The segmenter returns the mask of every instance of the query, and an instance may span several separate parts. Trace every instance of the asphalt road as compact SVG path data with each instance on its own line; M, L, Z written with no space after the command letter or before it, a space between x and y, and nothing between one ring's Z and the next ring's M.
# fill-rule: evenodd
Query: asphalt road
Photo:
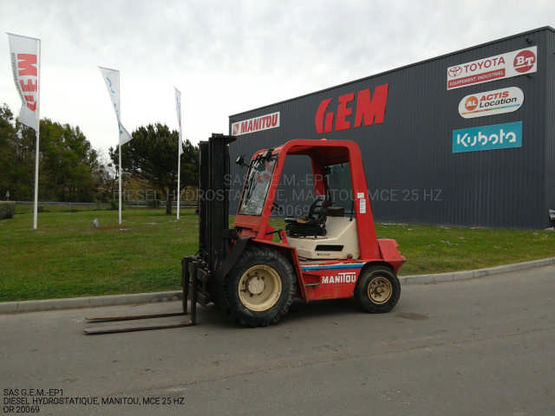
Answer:
M43 397L62 398L81 397L128 400L128 404L40 405L40 415L96 414L100 415L143 414L218 415L513 415L555 415L555 265L527 271L474 280L428 285L404 286L400 303L391 314L369 315L357 312L350 300L295 305L287 319L277 326L255 329L242 329L227 323L212 308L200 308L198 327L86 337L82 334L83 316L179 310L179 303L43 312L0 316L0 383L3 415L14 400L24 398L31 403L30 388L45 389ZM142 403L152 397L153 404Z

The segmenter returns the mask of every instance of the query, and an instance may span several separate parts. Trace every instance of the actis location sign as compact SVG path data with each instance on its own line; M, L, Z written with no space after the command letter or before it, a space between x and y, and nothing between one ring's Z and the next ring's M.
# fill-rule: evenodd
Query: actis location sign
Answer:
M519 87L510 87L501 89L477 93L465 96L460 101L458 107L459 114L464 118L473 118L513 112L519 109L522 105L524 101L524 93Z
M449 90L492 81L537 72L537 46L527 48L513 51L499 55L488 57L474 61L452 66L447 68L447 90Z

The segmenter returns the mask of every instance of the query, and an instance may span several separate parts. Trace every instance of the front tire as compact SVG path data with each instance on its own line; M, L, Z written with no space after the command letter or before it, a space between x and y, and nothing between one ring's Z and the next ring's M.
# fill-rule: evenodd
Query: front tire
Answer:
M229 306L228 311L232 318L241 325L253 327L270 325L276 323L288 312L296 291L296 279L292 266L289 261L276 250L265 247L249 247L245 251L238 262L233 268L225 279L226 299Z
M372 266L363 271L360 276L358 282L354 295L355 299L360 307L365 311L371 313L386 313L391 311L397 303L400 297L401 288L400 283L397 277L389 268L382 266Z

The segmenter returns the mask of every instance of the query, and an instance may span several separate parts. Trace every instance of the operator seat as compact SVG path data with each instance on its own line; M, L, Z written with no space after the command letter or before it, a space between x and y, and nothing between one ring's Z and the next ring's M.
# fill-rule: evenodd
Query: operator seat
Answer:
M322 236L326 235L326 229L325 225L327 217L327 213L329 205L328 199L323 195L319 195L311 205L307 216L299 218L285 218L287 235L294 237L317 236Z

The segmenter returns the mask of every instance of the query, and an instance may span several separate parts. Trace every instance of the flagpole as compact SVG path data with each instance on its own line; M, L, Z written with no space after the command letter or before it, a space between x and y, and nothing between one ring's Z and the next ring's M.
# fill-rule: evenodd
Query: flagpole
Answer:
M178 135L178 158L177 181L177 206L176 210L177 216L177 220L181 219L180 218L180 166L181 156L183 152L182 141L182 134L181 111L181 92L174 86L176 102L177 118L179 130Z
M35 131L36 135L36 145L35 168L34 200L33 215L33 229L37 231L38 225L38 190L39 168L39 159L40 155L39 151L40 129L40 76L41 68L40 70L41 56L41 42L39 38L38 43L38 66L37 70L38 74L37 108L37 122Z
M122 223L122 157L121 148L122 146L120 142L118 146L119 148L119 210L118 214L119 222L120 226ZM119 128L118 130L118 135L119 133Z
M177 180L177 210L176 208L177 214L177 218L179 221L180 217L180 169L181 149L181 145L182 147L181 140L181 134L179 134L178 141L178 159Z
M39 127L37 127L36 134L36 140L35 175L34 193L33 222L33 229L37 231L38 225L38 189L39 167Z

